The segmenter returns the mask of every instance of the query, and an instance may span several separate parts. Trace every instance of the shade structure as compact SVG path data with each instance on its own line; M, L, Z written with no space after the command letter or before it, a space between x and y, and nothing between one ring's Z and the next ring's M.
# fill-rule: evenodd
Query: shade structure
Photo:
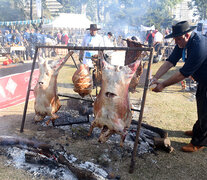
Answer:
M80 29L84 29L89 28L92 23L86 16L87 15L81 14L74 14L62 13L57 17L52 21L52 22L48 24L44 24L42 27L43 29L48 30L69 29L73 29L77 28Z

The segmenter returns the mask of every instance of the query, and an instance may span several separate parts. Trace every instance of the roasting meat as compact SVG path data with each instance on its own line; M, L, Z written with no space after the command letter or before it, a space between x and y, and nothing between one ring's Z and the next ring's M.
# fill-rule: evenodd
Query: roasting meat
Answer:
M141 57L142 51L129 50L131 51L126 51L125 61L125 65L131 64L132 63L139 59L140 55ZM143 47L142 44L136 41L129 39L125 40L127 41L127 46L130 47L141 47L139 48Z
M38 81L34 89L35 101L34 107L35 111L35 118L34 118L36 122L43 120L46 116L51 116L51 119L46 122L47 126L52 119L52 122L59 117L55 114L59 109L61 107L59 99L57 93L57 80L58 74L60 70L66 62L68 59L73 53L71 50L66 56L64 59L59 59L61 60L54 61L50 64L49 65L47 60L42 58L43 57L38 57L39 71L39 76Z
M131 110L131 106L129 100L128 90L129 84L136 70L140 63L139 61L134 62L134 63L127 66L114 66L110 64L103 60L102 76L102 80L101 89L94 103L94 112L95 118L91 125L88 135L91 135L94 127L98 127L102 129L99 139L100 142L104 142L108 140L108 139L112 134L116 133L121 135L121 141L120 145L122 146L127 132L127 130L131 123L132 115Z
M81 97L83 97L91 93L92 89L92 80L91 76L89 72L89 68L88 65L84 64L81 64L79 68L77 69L72 78L72 80L74 84L74 91L78 93Z
M143 66L141 61L140 64L130 83L129 88L129 92L134 93L139 82L140 78L141 74L142 76L143 70ZM125 65L127 65L131 63L135 62L135 61L140 59L141 60L143 52L141 51L137 51L131 50L126 52L125 61ZM130 39L125 40L127 41L127 46L130 47L139 47L141 48L142 46L143 45L138 42Z

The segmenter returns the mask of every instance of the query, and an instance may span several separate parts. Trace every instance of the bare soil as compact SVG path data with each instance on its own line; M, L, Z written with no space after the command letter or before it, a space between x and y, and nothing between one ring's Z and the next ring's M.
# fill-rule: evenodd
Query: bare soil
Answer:
M28 106L26 119L25 123L24 132L20 133L24 104L22 104L9 108L0 111L0 135L17 136L30 139L34 139L51 144L55 148L56 144L61 144L67 147L67 152L72 154L76 157L83 161L91 161L111 169L110 171L124 180L135 180L139 179L144 180L162 180L166 179L181 180L193 180L198 179L202 180L206 179L207 175L206 166L207 168L207 158L206 149L195 153L185 153L180 150L182 146L190 142L190 138L182 134L186 130L190 130L196 120L196 103L192 92L182 91L180 83L167 88L161 93L155 93L148 90L143 121L143 122L163 129L168 132L174 151L171 153L159 150L154 153L148 153L140 156L136 156L135 163L134 173L130 175L129 170L131 155L127 154L120 146L119 148L119 143L112 144L108 143L101 144L97 141L97 137L93 136L89 138L87 136L87 130L78 127L68 126L68 128L73 128L75 135L67 133L64 129L51 126L43 126L39 123L35 124L33 119L34 115L34 110L33 101L29 102ZM4 180L11 179L27 180L28 179L40 179L35 177L24 170L18 170L11 166L6 165L7 158L0 152L0 179ZM98 158L107 151L111 162L105 163ZM138 98L142 97L142 93L143 87L136 88L139 92L130 96L133 98ZM153 74L163 62L160 62L152 65L152 74ZM168 75L168 76L178 69L174 68ZM46 177L42 177L41 179L49 179Z

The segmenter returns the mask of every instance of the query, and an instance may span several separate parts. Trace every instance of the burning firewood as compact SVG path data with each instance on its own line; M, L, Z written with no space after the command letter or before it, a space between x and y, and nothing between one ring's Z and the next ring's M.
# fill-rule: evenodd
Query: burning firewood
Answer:
M49 152L51 147L51 146L45 143L39 142L40 141L30 140L18 137L6 136L0 136L0 145L15 145L13 146L17 145L28 146L36 149L40 149L45 152Z
M83 163L80 164L76 162L71 162L63 155L58 151L53 150L51 146L45 143L37 141L26 139L20 137L4 136L0 136L0 145L5 146L16 146L21 148L22 149L26 149L25 154L25 160L27 163L34 164L46 165L52 167L57 167L61 165L65 165L78 179L91 180L106 180L108 175L108 173L102 169L94 166L94 168L98 168L95 170L100 170L102 174L93 171L89 168Z
M91 180L106 180L106 178L104 178L96 174L95 173L83 168L79 167L76 166L68 161L64 156L60 154L58 158L58 162L62 164L67 166L72 173L76 175L78 179Z
M169 138L168 137L168 133L162 129L160 128L151 126L147 124L142 123L142 125L143 127L159 134L161 136L159 137L154 137L153 139L154 143L154 147L157 149L161 149L169 153L173 152L174 148L171 146L171 142ZM135 124L137 124L137 122L135 121L132 122Z

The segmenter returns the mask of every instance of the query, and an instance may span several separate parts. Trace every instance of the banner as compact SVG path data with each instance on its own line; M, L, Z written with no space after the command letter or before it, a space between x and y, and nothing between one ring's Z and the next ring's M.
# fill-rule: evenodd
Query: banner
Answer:
M30 77L31 71L27 71L25 72L17 74L14 74L0 78L0 109L3 109L9 107L25 102L26 98L27 91ZM31 85L31 89L35 89L34 88L38 80L39 73L39 69L35 69L33 73L33 77ZM33 99L34 97L33 91L30 91L30 94L29 99Z
M0 21L0 26L4 26L15 25L21 25L36 24L41 24L39 23L47 24L53 21L49 19L35 19L37 20L32 20L18 21Z
M41 0L36 0L36 5L37 13L37 17L39 17L39 19L42 15L42 5Z

